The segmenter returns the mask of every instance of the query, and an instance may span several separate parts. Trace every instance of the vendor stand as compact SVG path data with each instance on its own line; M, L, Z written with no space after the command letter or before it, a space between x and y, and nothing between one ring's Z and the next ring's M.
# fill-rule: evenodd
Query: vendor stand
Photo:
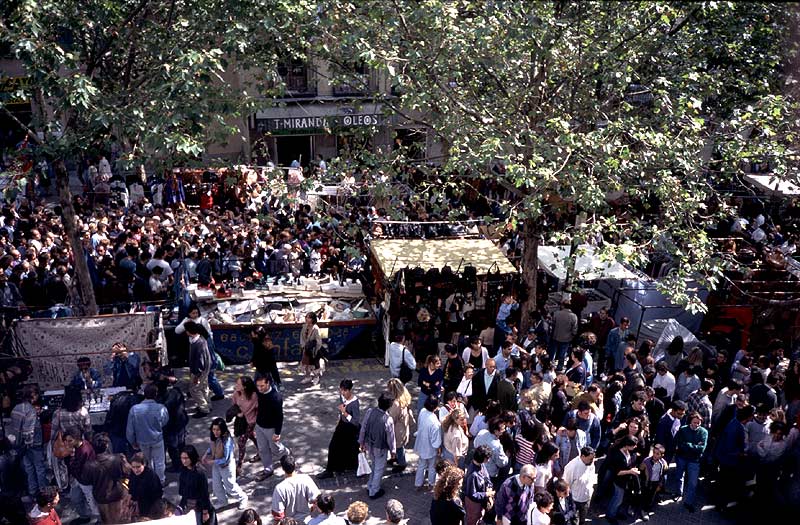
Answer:
M579 245L571 255L571 246L539 246L537 254L539 270L545 273L549 284L548 288L556 290L548 294L545 309L550 312L557 310L563 299L569 297L564 287L568 280L579 285L572 290L585 296L586 304L579 314L579 318L586 318L603 308L611 310L612 302L610 297L598 289L597 283L606 280L636 280L640 276L617 261L605 261L595 254L594 247L587 245ZM571 257L575 259L572 267L568 268Z
M405 331L410 337L409 345L415 352L418 360L428 354L437 353L441 341L453 341L456 345L464 335L474 335L487 326L494 326L494 317L503 294L514 292L520 284L514 279L518 271L494 243L489 239L457 238L453 239L376 239L371 241L370 248L376 295L383 299L382 311L388 314L382 317L382 328L388 356L390 333L393 329Z
M373 309L363 293L361 284L346 282L342 287L337 280L324 279L305 279L301 285L269 285L269 289L235 290L228 296L222 296L210 289L199 288L194 284L187 289L193 301L197 303L203 316L208 318L213 332L215 350L227 363L242 364L251 362L253 353L250 335L253 330L261 326L268 330L276 349L276 360L281 361L297 361L301 359L300 332L307 312L317 312L319 319L318 325L330 359L358 353L363 350L359 342L371 341L371 333L376 323Z

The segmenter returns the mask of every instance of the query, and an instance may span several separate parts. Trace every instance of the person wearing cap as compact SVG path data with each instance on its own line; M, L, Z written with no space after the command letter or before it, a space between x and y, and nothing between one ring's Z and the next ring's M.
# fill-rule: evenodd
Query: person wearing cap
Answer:
M525 339L521 343L521 349L529 354L533 354L536 346L537 339L536 332L535 328L532 327L528 329Z

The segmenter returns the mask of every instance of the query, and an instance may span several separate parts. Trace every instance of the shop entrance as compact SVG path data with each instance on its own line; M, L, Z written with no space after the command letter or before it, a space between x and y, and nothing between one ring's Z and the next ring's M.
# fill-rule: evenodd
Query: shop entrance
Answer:
M275 164L281 166L289 166L295 160L299 161L302 166L308 166L312 159L311 140L313 136L307 135L305 136L281 136L275 137Z

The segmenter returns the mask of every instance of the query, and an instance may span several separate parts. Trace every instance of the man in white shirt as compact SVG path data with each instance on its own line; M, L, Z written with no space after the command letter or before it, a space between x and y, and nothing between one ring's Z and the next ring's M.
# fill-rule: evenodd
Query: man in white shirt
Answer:
M389 345L388 352L388 362L390 373L393 378L398 378L402 363L405 362L407 366L414 370L416 369L416 362L411 352L404 344L405 337L401 332L397 332L393 338L393 342Z
M578 511L578 525L583 525L585 521L593 493L594 487L597 481L597 477L594 464L595 452L592 447L587 446L582 448L579 456L572 459L566 466L563 473L563 479L569 484L572 497Z
M730 380L727 386L720 391L714 403L712 410L712 427L716 424L726 407L734 403L737 395L741 392L742 386L740 382L736 380Z
M676 380L673 374L669 370L667 363L663 361L659 361L656 365L657 374L653 380L652 388L654 389L661 387L665 389L667 393L667 397L671 400L674 395L676 384Z
M168 262L163 259L165 253L163 248L158 248L155 253L153 258L148 261L146 265L147 269L151 271L157 266L163 268L163 272L161 275L160 280L166 283L173 274L173 270Z
M305 474L295 473L296 466L295 459L289 454L282 457L280 462L286 478L275 487L272 500L272 515L274 519L282 519L286 517L290 517L303 523L309 517L312 506L321 492L311 477Z

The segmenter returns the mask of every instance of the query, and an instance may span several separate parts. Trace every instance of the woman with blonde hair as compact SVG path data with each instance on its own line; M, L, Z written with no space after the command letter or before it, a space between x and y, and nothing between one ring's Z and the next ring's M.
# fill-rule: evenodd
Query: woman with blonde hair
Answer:
M397 378L393 378L388 381L387 389L394 399L393 403L388 412L394 422L396 441L396 463L393 468L393 472L401 472L406 468L407 464L405 454L405 447L408 443L410 435L410 426L415 423L413 415L410 409L411 400L411 396L409 392L402 382Z
M443 442L444 449L443 454L444 459L449 461L454 465L463 469L464 462L469 446L469 439L467 423L467 415L465 411L457 407L449 413L442 422Z

